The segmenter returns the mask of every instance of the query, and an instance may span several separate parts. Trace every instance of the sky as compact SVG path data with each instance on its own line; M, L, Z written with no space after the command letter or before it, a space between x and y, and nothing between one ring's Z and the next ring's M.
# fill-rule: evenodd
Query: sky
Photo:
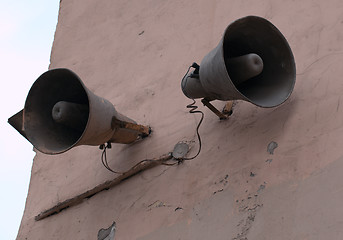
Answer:
M7 119L19 111L24 107L26 97L29 90L34 81L43 73L48 70L50 59L50 54L57 22L59 5L59 0L0 0L0 66L1 74L0 79L1 83L0 94L0 206L0 239L6 240L15 239L17 234L23 213L30 179L31 170L34 154L32 145L7 123Z

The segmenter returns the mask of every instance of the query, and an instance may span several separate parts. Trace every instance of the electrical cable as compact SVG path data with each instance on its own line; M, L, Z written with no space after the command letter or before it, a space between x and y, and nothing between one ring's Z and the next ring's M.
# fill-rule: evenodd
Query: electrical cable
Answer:
M200 154L202 146L201 138L199 133L199 129L201 124L203 121L204 117L204 113L199 110L195 110L199 107L195 105L196 101L192 98L193 102L192 103L186 106L186 108L190 109L188 113L196 114L194 113L199 113L201 114L201 118L196 128L196 132L199 144L199 148L198 151L193 157L177 159L178 161L179 162L172 163L160 162L159 159L148 159L142 160L136 164L128 170L124 172L122 172L116 171L111 168L110 167L107 160L106 150L110 148L111 148L111 143L107 143L107 145L103 144L99 148L103 150L102 152L101 159L102 163L106 169L113 173L118 174L124 174L131 170L135 168L139 165L145 162L159 162L159 164L169 166L173 166L180 163L185 160L191 160L195 158ZM199 72L199 66L198 64L194 62L188 69L186 73L183 78L185 78L189 72L189 71L192 67L195 68L194 74L198 74ZM168 155L170 158L166 160L169 160L173 158L173 156L171 152L169 152Z
M183 160L191 160L197 157L200 153L202 146L201 138L199 132L200 125L201 125L204 118L204 114L201 110L195 110L199 108L194 104L196 103L195 99L191 99L194 101L192 103L186 106L186 108L190 109L189 112L190 113L192 114L199 113L201 114L201 118L196 128L196 132L199 144L199 148L197 153L195 156L187 158L184 158L178 159L180 164ZM186 76L188 77L186 78L193 77L194 74L194 77L198 76L200 67L197 63L194 62L188 69L186 73L183 78L183 80ZM190 76L187 76L191 68L193 67L195 69L194 72Z
M196 128L196 132L199 144L199 148L197 153L193 157L185 158L180 159L181 163L184 160L191 160L195 158L200 154L202 146L201 138L200 136L199 129L203 121L204 117L204 113L202 111L198 110L195 110L199 107L197 106L195 106L196 101L193 99L192 98L193 102L185 107L187 107L189 109L189 113L196 114L194 113L199 113L201 114L201 118Z
M101 160L104 167L111 172L117 174L124 174L135 168L141 164L145 162L158 162L158 164L162 165L171 166L175 165L179 162L172 163L160 162L160 159L145 159L140 161L133 166L129 169L127 171L123 172L116 171L111 168L110 167L107 160L106 150L110 148L112 148L111 147L110 143L107 143L107 145L104 144L100 146L100 149L103 149L101 157ZM166 155L170 156L170 158L166 160L172 159L172 154L171 152Z
M107 145L104 144L100 146L100 149L103 149L101 157L102 164L103 164L105 168L111 172L118 174L122 174L125 172L121 172L115 171L109 167L109 165L107 159L106 150L109 148L111 148L111 143L107 143Z

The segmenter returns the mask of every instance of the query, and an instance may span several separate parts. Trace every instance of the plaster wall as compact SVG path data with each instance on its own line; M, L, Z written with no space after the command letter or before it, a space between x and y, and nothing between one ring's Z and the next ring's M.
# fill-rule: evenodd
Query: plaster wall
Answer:
M153 134L143 141L129 145L113 145L107 154L110 167L123 172L141 160L160 156L171 151L177 142L185 141L192 146L189 156L195 155L198 146L195 129L200 117L189 113L185 106L191 102L181 91L180 82L188 67L194 61L198 62L217 45L227 25L241 17L253 14L268 19L285 35L293 51L297 67L297 80L294 91L289 100L277 108L263 109L246 102L237 101L233 114L228 121L219 121L217 117L198 102L199 108L206 114L200 130L203 144L201 153L197 158L172 167L160 166L145 171L68 209L39 221L33 219L39 213L67 199L84 192L116 176L103 167L100 160L101 152L97 147L80 146L60 155L51 156L36 152L26 206L17 239L97 239L98 231L109 227L116 221L115 239L123 240L185 239L343 239L343 208L341 202L343 195L343 106L342 102L343 82L343 2L339 0L306 0L300 1L282 0L264 1L239 0L129 0L61 0L59 18L52 50L50 68L66 67L76 72L90 90L112 102L118 111L142 124L151 125ZM273 153L267 151L271 142L278 143ZM221 109L225 103L216 101L215 105Z

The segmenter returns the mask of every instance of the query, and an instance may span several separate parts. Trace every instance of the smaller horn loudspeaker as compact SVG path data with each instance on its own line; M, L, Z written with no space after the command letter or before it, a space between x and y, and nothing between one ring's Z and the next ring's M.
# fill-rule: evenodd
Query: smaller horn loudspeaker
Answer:
M149 135L151 131L149 127L137 124L135 121L119 113L109 101L96 95L88 89L85 86L79 77L69 69L62 68L50 70L42 74L33 84L27 96L24 109L8 119L8 122L38 150L46 154L57 154L62 153L76 146L83 145L101 145L107 142L128 144L134 142L139 138L143 138Z
M188 72L182 80L181 87L184 94L190 99L202 98L207 101L218 100L242 100L250 102L260 107L274 107L284 102L290 95L294 87L296 76L296 70L294 58L291 50L285 38L277 28L271 23L263 18L255 16L247 16L232 23L227 27L221 40L217 46L205 56L199 67L195 62L192 66L195 71Z

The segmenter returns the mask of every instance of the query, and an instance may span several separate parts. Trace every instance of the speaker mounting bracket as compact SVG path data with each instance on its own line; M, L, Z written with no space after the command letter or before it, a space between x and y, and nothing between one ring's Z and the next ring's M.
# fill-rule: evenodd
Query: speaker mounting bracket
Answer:
M215 107L210 103L210 100L204 98L200 101L214 113L218 116L220 120L224 120L228 119L232 112L233 101L228 101L225 106L223 110L223 112L221 112Z
M152 131L150 126L146 126L131 122L125 121L120 120L115 117L112 118L111 128L114 129L124 129L131 132L132 133L138 137L142 138L142 139L149 136ZM124 134L123 136L119 135L118 136L118 141L121 138L126 138L126 136Z

